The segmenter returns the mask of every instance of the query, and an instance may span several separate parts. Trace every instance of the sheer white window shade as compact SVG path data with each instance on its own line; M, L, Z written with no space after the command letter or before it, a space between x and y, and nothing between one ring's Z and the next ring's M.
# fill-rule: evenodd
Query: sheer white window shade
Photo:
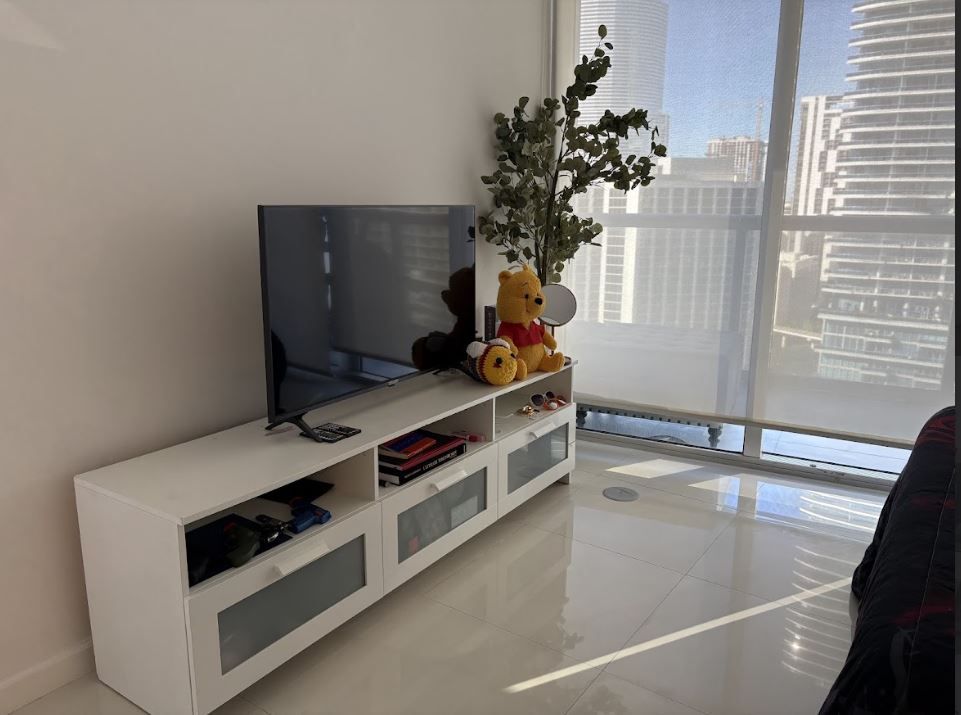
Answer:
M611 72L583 111L588 122L610 103L616 112L636 106L646 109L668 147L669 158L660 160L659 176L651 185L626 194L602 186L579 198L578 208L594 215L605 227L600 248L586 247L578 253L565 278L579 298L579 314L564 335L571 352L582 359L578 382L579 399L598 404L668 407L690 413L746 418L749 368L761 219L762 182L778 21L776 7L745 8L739 3L668 2L664 0L581 0L578 56L594 52L597 24L606 24L613 47ZM626 150L647 153L650 136L640 136ZM757 40L748 44L734 39L748 36Z
M583 296L577 317L567 330L566 339L574 354L584 357L578 380L578 394L596 405L612 399L644 406L669 405L687 412L745 416L747 389L746 381L755 285L758 232L743 224L736 229L680 227L674 221L670 227L612 227L609 221L602 247L579 256L569 281L577 296Z
M767 359L759 360L754 418L767 422L798 425L883 438L912 440L927 416L953 402L954 380L954 93L942 80L954 74L954 3L937 0L843 3L846 16L839 23L837 3L809 0L805 6L790 161L792 185L782 226L788 230L769 240L780 241L773 322L763 331L769 345ZM825 62L822 53L836 45L844 62Z
M614 49L611 98L629 97L669 123L668 155L654 184L626 195L603 188L582 197L579 206L606 225L602 248L584 248L565 275L582 307L564 336L570 352L582 358L578 391L581 401L613 406L633 406L890 441L910 441L926 417L954 399L954 209L953 4L939 0L896 2L807 0L800 46L778 46L778 12L765 1L705 5L684 0L580 0L580 55L592 52L596 24L607 23ZM647 69L664 68L664 82L638 81L624 54L655 55ZM768 123L777 62L780 107ZM653 33L667 40L631 45L632 38ZM726 41L736 35L753 38L751 43ZM798 0L785 9L797 19ZM792 115L789 97L797 79ZM781 45L791 39L782 26ZM762 216L764 194L771 205Z

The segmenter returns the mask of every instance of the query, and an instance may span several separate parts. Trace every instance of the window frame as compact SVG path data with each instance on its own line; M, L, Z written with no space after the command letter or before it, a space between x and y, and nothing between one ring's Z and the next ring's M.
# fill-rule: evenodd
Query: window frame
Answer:
M594 211L587 213L607 227L632 228L713 229L731 231L746 241L754 230L759 234L758 270L749 369L747 412L745 418L680 411L653 405L632 405L637 409L680 418L711 419L745 426L743 454L723 452L726 461L733 459L747 460L751 465L772 469L772 463L761 457L761 438L763 429L782 430L894 447L911 448L911 441L875 437L780 423L758 418L768 372L761 363L767 358L773 334L780 245L783 233L797 231L822 232L912 234L920 237L955 235L954 216L869 216L791 215L785 213L798 73L801 58L804 0L781 0L776 50L761 214L757 215L731 215L705 214L694 216L672 213L613 213ZM580 0L563 0L559 9L556 0L549 0L550 41L549 46L551 71L548 87L561 88L567 78L564 73L570 57L576 56L579 33ZM946 358L942 378L942 392L955 373L955 323L951 320L948 332ZM776 470L825 477L825 471L779 464ZM912 388L888 387L893 402L908 396ZM831 474L828 479L864 484L873 481L850 475L839 476ZM566 23L574 31L568 36L558 35L557 23ZM654 443L670 451L700 449ZM638 438L624 437L617 439L637 442ZM562 56L558 65L557 48Z

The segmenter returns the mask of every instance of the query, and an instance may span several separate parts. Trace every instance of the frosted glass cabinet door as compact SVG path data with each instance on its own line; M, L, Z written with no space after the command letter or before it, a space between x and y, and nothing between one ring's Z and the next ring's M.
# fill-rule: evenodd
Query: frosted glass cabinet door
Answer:
M186 598L198 701L201 712L209 712L383 596L381 507L375 504L341 522L317 529L316 533L279 548L241 568L227 572L207 586L202 584Z
M487 469L483 468L444 490L402 512L397 519L398 541L397 562L403 562L425 547L433 543L468 520L478 515L487 508L486 489L488 477Z
M366 585L364 546L365 535L361 535L285 577L220 612L218 618L221 670L225 673Z
M565 460L569 452L568 425L564 424L537 438L523 446L512 451L508 456L508 472L507 493L511 493Z
M496 518L498 448L495 444L475 447L465 456L443 469L439 469L385 496L382 501L384 546L384 583L386 592L392 590L491 524Z
M503 516L573 470L574 465L576 405L571 404L561 409L541 416L527 427L503 438L499 445L498 490L498 517Z

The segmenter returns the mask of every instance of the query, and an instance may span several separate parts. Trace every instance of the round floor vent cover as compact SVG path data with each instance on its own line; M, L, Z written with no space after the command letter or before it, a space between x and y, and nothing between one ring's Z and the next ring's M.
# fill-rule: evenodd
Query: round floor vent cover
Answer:
M605 497L614 501L625 502L637 500L639 496L638 492L631 488L615 486L606 488L602 492Z

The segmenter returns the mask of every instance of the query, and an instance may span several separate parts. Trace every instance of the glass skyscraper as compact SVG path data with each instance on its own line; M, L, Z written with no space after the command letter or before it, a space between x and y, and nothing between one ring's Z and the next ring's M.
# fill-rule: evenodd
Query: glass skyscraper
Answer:
M914 216L954 214L954 5L948 0L862 2L854 8L848 89L841 98L812 98L811 107L826 107L819 117L839 113L839 122L821 121L821 152L799 151L798 178L810 181L828 171L825 186L803 186L797 193L799 211L809 208L838 216ZM954 239L948 236L921 236L873 232L869 234L825 233L821 266L819 312L822 337L818 351L819 376L905 387L940 387L946 360L954 297ZM804 161L818 162L818 166L804 166Z

